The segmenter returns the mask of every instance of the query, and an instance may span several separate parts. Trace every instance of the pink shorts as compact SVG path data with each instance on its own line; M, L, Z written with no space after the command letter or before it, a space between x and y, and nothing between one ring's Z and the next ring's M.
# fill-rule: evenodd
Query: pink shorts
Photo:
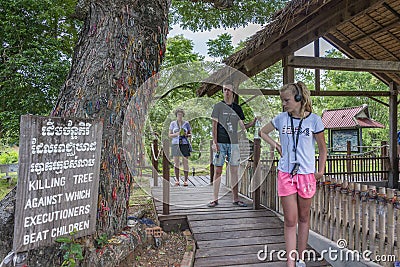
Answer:
M298 174L293 176L286 172L278 171L278 196L288 196L297 193L300 197L305 198L312 198L316 191L316 181L315 177L313 173L309 174Z

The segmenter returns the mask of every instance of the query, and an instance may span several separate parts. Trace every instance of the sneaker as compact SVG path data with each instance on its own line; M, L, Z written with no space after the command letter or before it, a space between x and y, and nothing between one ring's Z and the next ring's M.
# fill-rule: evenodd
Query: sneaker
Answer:
M233 206L234 205L241 207L247 207L247 204L241 201L237 201L233 202Z
M300 259L296 261L296 265L294 266L299 267L306 267L306 263L302 260Z
M218 205L218 201L214 200L216 201L212 201L206 205L209 207L214 207Z

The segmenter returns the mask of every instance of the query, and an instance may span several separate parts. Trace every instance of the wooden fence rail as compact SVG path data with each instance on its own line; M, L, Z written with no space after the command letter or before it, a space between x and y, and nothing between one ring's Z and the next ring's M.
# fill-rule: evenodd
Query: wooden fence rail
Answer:
M400 248L397 242L400 238L400 217L400 191L381 187L377 188L372 185L365 185L358 183L349 182L328 177L324 177L317 185L317 192L312 202L310 227L314 231L334 241L345 240L348 249L362 252L367 250L371 251L370 259L380 262L377 259L384 257L392 263L379 262L385 266L392 266L394 259L400 259Z
M329 155L326 164L326 175L334 179L350 182L375 182L388 180L387 179L389 171L386 166L388 166L388 157L378 156L353 156L341 155L335 156ZM276 188L277 167L278 163L278 159L266 159L272 157L264 157L260 162L262 184L261 185L261 204L280 212L281 210ZM254 169L253 162L251 159L240 165L240 184L239 189L241 194L253 199L253 193L251 190L251 181L253 177ZM228 187L229 185L229 179L227 179ZM316 162L318 162L318 157L316 157Z
M327 163L326 170L325 174L334 178L339 179L346 180L350 182L374 182L378 181L387 180L389 171L387 167L388 166L389 158L386 156L362 156L340 155L329 155L327 158ZM318 158L316 158L316 162L318 162Z

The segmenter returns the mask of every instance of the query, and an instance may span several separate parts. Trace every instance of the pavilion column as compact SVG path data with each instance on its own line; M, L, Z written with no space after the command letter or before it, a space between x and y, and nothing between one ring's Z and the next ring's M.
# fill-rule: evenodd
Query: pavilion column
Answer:
M398 101L397 103L398 95L398 85L392 81L390 84L389 113L389 160L389 187L392 188L398 189L399 187L398 181L399 177L398 155L397 146L397 130L398 124L397 120L398 108Z
M319 94L321 86L321 74L320 69L315 69L315 90L317 95ZM314 57L320 57L320 44L319 39L318 39L314 41Z
M294 69L293 67L288 66L288 56L287 57L284 57L282 61L283 71L283 84L294 83L295 78L295 74ZM293 56L295 54L290 54L289 56Z

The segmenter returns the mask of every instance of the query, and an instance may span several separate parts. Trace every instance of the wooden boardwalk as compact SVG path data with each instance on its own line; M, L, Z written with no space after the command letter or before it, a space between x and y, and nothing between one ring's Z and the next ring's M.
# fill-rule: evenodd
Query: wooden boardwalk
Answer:
M190 177L190 186L184 187L170 186L170 215L162 215L162 187L153 187L152 191L155 201L157 213L160 218L186 216L189 225L197 244L194 266L286 266L285 262L279 261L275 253L272 259L268 258L264 261L259 260L257 256L258 251L264 250L266 245L269 251L284 249L283 222L272 212L266 209L258 210L252 210L252 201L241 196L241 200L247 203L248 207L237 207L232 204L232 192L225 186L221 184L219 205L214 208L207 207L207 203L212 199L212 187L207 176ZM327 266L326 262L309 262L306 266Z

